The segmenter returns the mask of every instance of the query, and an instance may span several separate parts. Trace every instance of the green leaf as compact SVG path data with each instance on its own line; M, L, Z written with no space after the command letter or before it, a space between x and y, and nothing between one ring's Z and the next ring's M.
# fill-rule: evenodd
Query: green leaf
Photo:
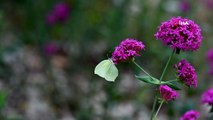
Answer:
M6 93L2 91L0 91L0 108L3 108L5 106L6 102Z
M159 85L160 83L161 82L157 79L153 77L152 78L149 76L135 76L137 79L143 81L143 82L152 84Z
M101 62L95 67L94 74L96 74L105 79L108 81L113 81L111 82L115 81L116 77L117 79L118 74L118 70L111 59L106 59L108 60L104 60Z
M175 90L181 90L181 89L177 83L166 83L168 86Z

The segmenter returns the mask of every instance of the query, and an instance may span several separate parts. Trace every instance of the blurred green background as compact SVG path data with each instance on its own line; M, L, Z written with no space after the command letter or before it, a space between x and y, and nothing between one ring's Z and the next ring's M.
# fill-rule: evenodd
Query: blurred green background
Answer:
M191 89L185 88L181 91L179 99L164 106L159 115L159 120L178 120L180 116L187 110L192 109L196 109L201 112L200 120L205 120L212 119L208 113L208 107L200 104L200 98L203 91L213 86L212 77L208 74L209 66L206 60L206 52L213 47L213 5L212 0L105 0L66 0L62 1L58 0L0 0L0 114L0 120L148 120L149 118L155 91L154 87L139 81L134 78L135 74L143 74L135 66L130 63L123 63L118 65L119 73L119 78L113 83L107 82L103 79L93 74L94 68L100 61L108 58L120 41L128 37L140 40L146 45L146 50L136 60L139 64L155 77L159 77L166 62L172 51L167 46L162 45L161 41L155 40L154 36L160 23L168 20L172 17L181 16L195 21L202 29L203 40L200 49L195 52L182 52L174 57L165 79L169 79L175 76L172 64L176 63L181 59L186 59L192 63L196 69L199 83L197 89ZM52 15L57 5L62 3L66 7L65 11L59 9L59 14L64 18L57 20Z

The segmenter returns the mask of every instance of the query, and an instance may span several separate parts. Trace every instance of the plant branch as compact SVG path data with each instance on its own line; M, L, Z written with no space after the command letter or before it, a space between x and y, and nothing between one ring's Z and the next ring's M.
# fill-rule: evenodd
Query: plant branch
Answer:
M164 100L162 101L161 102L157 111L154 117L155 118L157 118L157 116L164 102Z
M138 64L133 60L131 61L141 70L152 79L154 78L147 72Z

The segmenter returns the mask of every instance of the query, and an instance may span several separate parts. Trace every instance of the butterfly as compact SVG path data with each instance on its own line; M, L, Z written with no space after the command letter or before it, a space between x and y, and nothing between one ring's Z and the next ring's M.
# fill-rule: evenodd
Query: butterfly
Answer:
M108 81L114 82L118 75L118 70L112 60L113 59L108 59L106 60L101 61L95 68L94 73L95 74L96 74L101 77Z

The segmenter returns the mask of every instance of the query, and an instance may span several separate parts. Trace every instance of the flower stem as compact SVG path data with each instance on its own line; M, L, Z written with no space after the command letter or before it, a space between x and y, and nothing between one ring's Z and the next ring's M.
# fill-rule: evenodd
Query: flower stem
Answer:
M154 78L147 72L139 65L133 60L131 61L140 69L147 75L152 79Z
M154 118L157 118L157 116L164 102L164 100L162 101L161 102L155 115Z
M172 57L173 57L173 56L175 52L175 50L173 50L173 51L167 62L162 74L159 80L161 81L159 82L161 82L164 76L170 62Z
M160 84L164 76L170 62L173 55L174 55L175 51L174 49L173 51L167 62L162 74L161 75L159 83L160 81ZM156 108L157 102L157 100L158 98L156 94L155 98L152 109L151 116L151 120L153 120L153 115Z
M152 108L151 115L151 119L149 120L153 120L153 117L156 105L157 101L157 96L156 94Z

